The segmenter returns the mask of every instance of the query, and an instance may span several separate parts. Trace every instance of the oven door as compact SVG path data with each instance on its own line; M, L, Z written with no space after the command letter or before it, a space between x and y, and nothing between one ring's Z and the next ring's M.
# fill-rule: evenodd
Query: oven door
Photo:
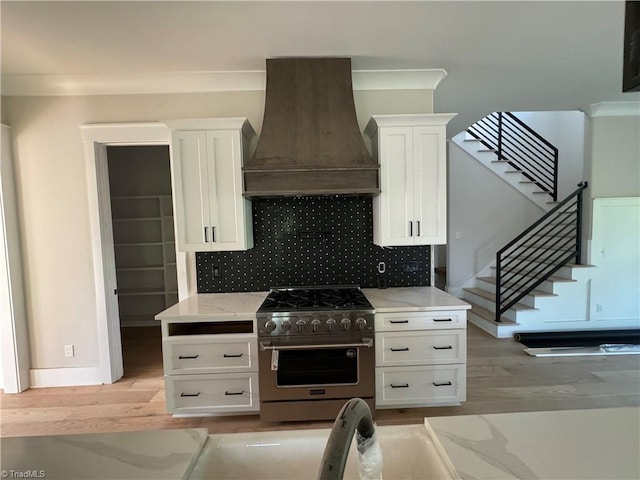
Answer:
M324 342L315 337L295 337L292 342L288 339L266 341L260 341L259 365L260 375L260 401L269 401L366 397L374 397L375 360L374 338L356 339L351 338L337 339L332 338Z

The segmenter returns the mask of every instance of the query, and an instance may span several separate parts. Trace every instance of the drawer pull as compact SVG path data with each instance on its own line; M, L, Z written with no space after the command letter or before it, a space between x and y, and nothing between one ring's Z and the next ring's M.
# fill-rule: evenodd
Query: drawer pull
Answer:
M451 350L453 347L450 345L446 346L433 346L433 349L436 350Z
M191 394L185 393L184 392L179 395L182 397L198 397L200 394L200 392L193 394Z
M449 380L448 382L444 382L440 383L437 382L433 382L433 384L435 387L444 386L451 386L452 384Z
M225 390L225 395L228 396L236 395L240 395L244 394L244 391L242 390L238 392L226 391Z
M238 354L228 354L226 353L222 356L225 358L239 358L243 356L243 354L242 353Z
M186 355L181 355L177 358L180 359L196 359L200 356L197 354L195 355L188 356Z
M403 347L405 348L391 348L390 350L394 352L407 351L409 351L409 348L407 347Z
M392 384L390 385L392 389L399 388L409 388L409 384L407 383L403 384L397 384L399 385Z
M452 318L436 319L434 317L433 321L436 322L451 322L453 321Z
M407 320L390 320L390 323L393 324L406 324L410 322Z

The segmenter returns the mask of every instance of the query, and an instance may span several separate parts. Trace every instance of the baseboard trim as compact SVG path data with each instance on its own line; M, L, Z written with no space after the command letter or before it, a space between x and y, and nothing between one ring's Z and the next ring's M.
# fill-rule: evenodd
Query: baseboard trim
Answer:
M104 384L102 380L102 370L98 367L73 367L69 368L31 369L30 378L31 388L74 386L99 385Z

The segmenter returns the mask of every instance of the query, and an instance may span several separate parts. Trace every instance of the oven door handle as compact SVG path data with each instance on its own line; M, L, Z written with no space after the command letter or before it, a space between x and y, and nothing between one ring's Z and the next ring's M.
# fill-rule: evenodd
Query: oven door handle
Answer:
M260 341L259 346L262 351L273 350L303 350L327 348L349 348L364 347L369 348L373 346L374 338L363 338L361 343L331 344L323 344L315 345L317 344L305 345L289 345L283 346L273 345Z

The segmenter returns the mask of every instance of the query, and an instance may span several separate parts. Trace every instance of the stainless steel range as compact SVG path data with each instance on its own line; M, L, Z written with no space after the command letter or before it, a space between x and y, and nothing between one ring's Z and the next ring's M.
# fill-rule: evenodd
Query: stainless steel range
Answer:
M374 309L357 285L339 286L297 287L280 287L272 289L257 312L259 351L259 378L262 420L274 421L333 419L347 400L356 397L364 399L373 411L375 390Z

